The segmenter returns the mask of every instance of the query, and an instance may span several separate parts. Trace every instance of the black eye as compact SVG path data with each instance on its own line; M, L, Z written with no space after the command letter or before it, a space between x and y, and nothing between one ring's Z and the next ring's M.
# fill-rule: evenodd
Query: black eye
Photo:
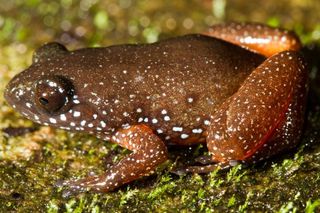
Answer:
M71 102L74 91L73 87L70 81L60 76L47 76L42 78L35 83L34 98L36 105L39 109L51 114L53 114L57 112L62 113L68 110L71 106Z

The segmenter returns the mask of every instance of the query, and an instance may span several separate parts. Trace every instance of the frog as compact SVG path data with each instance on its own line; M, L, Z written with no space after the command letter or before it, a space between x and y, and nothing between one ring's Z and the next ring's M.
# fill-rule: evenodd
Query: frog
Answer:
M302 45L297 35L292 31L256 23L236 23L232 22L212 26L205 32L169 38L150 44L123 44L104 47L83 48L70 51L62 44L54 42L43 45L34 52L31 65L12 79L5 88L5 99L15 110L36 123L66 130L88 133L102 140L115 143L131 152L102 174L79 179L65 180L58 185L72 192L110 192L125 184L154 173L157 167L168 160L168 145L191 146L197 144L206 144L210 155L202 159L202 165L194 165L183 167L179 171L190 173L204 173L241 163L255 163L297 147L302 133L308 88L308 66L301 52Z

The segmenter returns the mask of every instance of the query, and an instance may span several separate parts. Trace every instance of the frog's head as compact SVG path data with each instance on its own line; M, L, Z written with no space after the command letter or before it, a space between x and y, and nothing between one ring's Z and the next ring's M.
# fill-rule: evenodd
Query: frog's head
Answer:
M95 131L91 128L101 128L97 118L98 115L97 110L85 101L80 101L72 81L73 77L68 74L68 70L64 67L72 67L72 64L67 64L68 56L72 54L62 45L58 43L50 43L41 47L34 53L32 65L28 68L14 77L7 86L5 92L5 98L10 105L26 117L38 123L72 130L87 130L91 132ZM101 125L105 128L105 123ZM91 129L85 129L89 126Z

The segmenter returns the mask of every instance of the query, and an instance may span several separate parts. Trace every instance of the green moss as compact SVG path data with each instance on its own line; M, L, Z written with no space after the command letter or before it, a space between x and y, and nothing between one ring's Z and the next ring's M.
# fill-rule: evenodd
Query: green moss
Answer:
M305 133L300 146L289 153L258 164L245 167L241 165L236 166L227 171L216 170L207 175L191 175L177 176L168 172L177 161L187 161L203 154L207 154L203 146L198 146L190 150L174 150L170 155L170 160L164 164L152 175L133 182L110 193L100 194L87 193L69 198L63 198L61 190L53 185L59 180L86 176L89 172L101 173L129 152L111 143L104 142L86 134L78 134L42 127L32 133L17 137L8 137L0 132L0 212L44 212L165 212L244 212L248 211L273 212L315 212L320 210L320 143L319 139L320 119L318 60L320 49L319 1L306 1L298 0L282 3L278 1L251 2L234 0L228 1L145 1L111 0L106 3L102 1L82 0L80 4L76 1L64 0L51 2L33 0L7 1L0 5L0 94L7 82L30 63L33 49L48 41L56 40L65 43L70 49L91 45L101 46L120 43L151 42L171 36L204 31L210 25L222 20L256 20L274 26L282 26L296 30L304 43L311 46L306 52L310 57L312 67L311 84L311 97L309 101ZM36 125L23 118L6 105L2 96L0 96L0 128Z
M312 213L316 211L317 209L320 210L320 199L318 199L313 202L310 200L307 201L306 206L305 212L308 213Z
M291 212L293 213L297 212L297 208L292 205L294 205L293 202L289 202L286 204L282 205L279 211L279 213L286 213Z

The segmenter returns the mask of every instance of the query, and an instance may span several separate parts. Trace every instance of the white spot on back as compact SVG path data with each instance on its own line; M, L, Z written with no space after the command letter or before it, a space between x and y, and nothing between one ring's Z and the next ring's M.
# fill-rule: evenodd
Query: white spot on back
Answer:
M172 130L176 132L180 132L184 130L183 129L182 127L173 127Z
M65 114L61 114L60 117L61 122L62 121L66 121L66 117Z
M74 111L73 115L74 117L78 117L82 114L78 111Z

